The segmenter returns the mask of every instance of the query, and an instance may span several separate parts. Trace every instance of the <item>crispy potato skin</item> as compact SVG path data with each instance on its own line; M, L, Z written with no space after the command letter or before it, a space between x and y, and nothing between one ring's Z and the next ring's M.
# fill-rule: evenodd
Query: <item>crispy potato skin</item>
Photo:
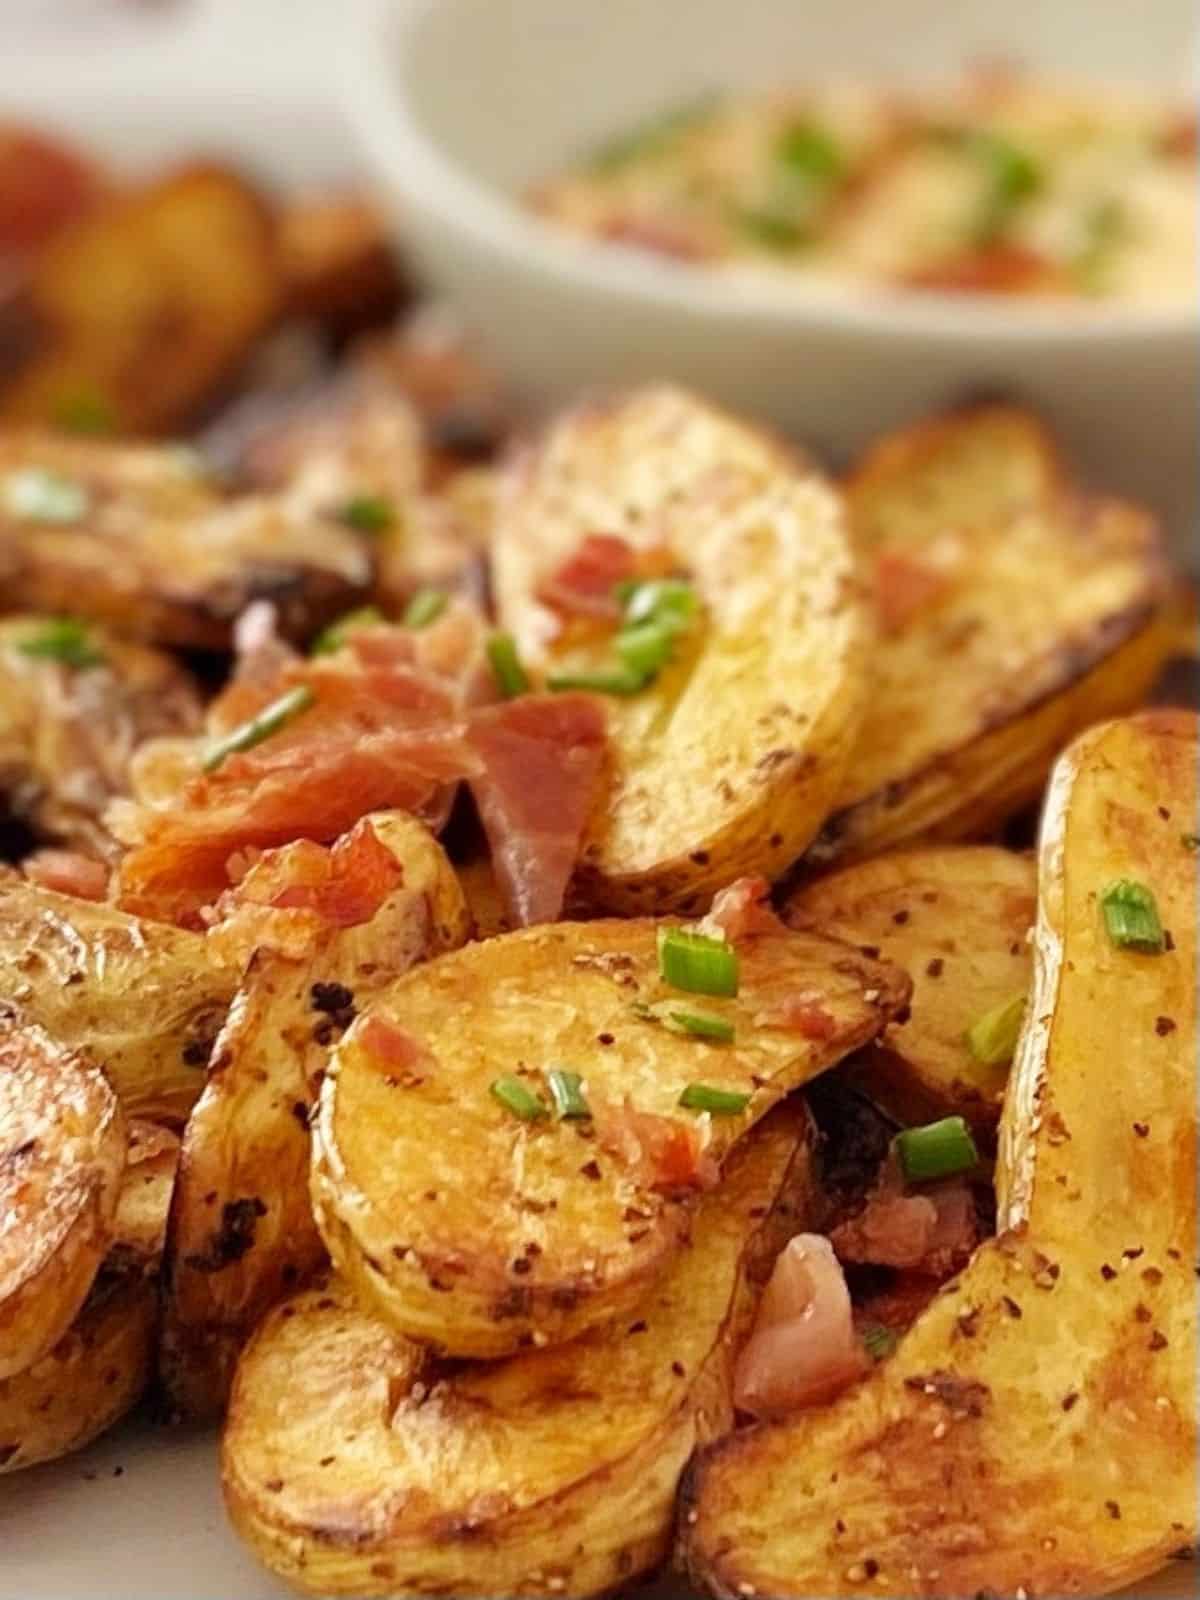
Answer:
M916 425L875 446L846 486L851 526L863 557L875 566L881 617L869 709L835 811L809 855L810 862L850 861L916 842L980 837L1038 796L1056 752L1082 728L1140 704L1170 652L1169 579L1160 535L1150 516L1131 504L1083 496L1070 481L1045 428L1027 412L987 406ZM889 594L910 564L932 588L887 622Z
M305 960L291 960L263 949L254 957L215 1047L209 1078L185 1129L181 1167L171 1214L160 1369L173 1409L190 1420L213 1420L224 1411L236 1357L261 1315L327 1259L309 1202L309 1113L334 1040L374 992L415 962L464 943L470 923L461 891L442 849L424 826L404 813L381 813L371 819L376 836L404 866L404 880L366 925L331 931ZM327 997L336 985L352 996L345 1005L331 1007Z
M513 461L499 492L492 554L497 613L534 669L561 668L566 646L555 638L557 618L538 598L539 588L593 532L612 534L688 573L706 612L653 685L637 695L608 698L612 781L585 837L575 889L579 905L636 914L697 910L717 889L742 874L778 875L810 843L842 788L866 689L869 619L838 495L818 474L769 437L678 390L663 385L566 414L535 447Z
M775 1112L732 1154L722 1183L697 1208L692 1243L632 1317L558 1347L516 1355L505 1362L443 1371L360 1306L342 1282L313 1290L271 1314L241 1361L223 1444L223 1485L234 1524L269 1566L306 1591L337 1594L590 1595L630 1581L662 1560L668 1548L677 1477L694 1446L731 1426L731 1364L748 1327L758 1286L783 1238L805 1224L811 1185L811 1128L796 1102Z
M675 1033L634 1013L634 1005L674 997L658 975L657 923L647 919L541 926L473 945L405 976L387 989L336 1048L314 1119L312 1189L315 1217L335 1264L359 1294L399 1331L449 1354L478 1357L507 1355L530 1340L561 1341L631 1309L661 1276L680 1248L694 1213L695 1188L658 1188L623 1133L640 1113L683 1138L708 1136L707 1157L715 1164L777 1100L873 1037L908 997L909 984L899 970L864 958L841 943L779 929L740 944L741 988L736 1000L694 999L698 1008L725 1015L738 1029L734 1044L713 1044ZM596 1123L521 1122L488 1092L497 1076L525 1069L544 1092L539 1072L562 1062L583 1076ZM746 1110L702 1124L677 1101L692 1081L751 1094ZM813 996L829 1026L821 1039L756 1021L788 996ZM413 1039L418 1057L408 1072L373 1056L369 1030L382 1018Z
M45 1028L60 1044L81 1052L104 1069L128 1115L182 1123L203 1087L203 1072L237 984L237 976L208 962L201 936L37 887L12 874L0 878L0 995L24 1018Z
M0 1380L21 1372L52 1348L76 1316L107 1249L125 1160L126 1134L120 1105L100 1071L62 1048L41 1029L0 1014L0 1295Z
M997 1238L981 1247L965 1272L924 1313L889 1360L858 1388L830 1406L741 1433L698 1462L684 1496L683 1553L691 1574L714 1594L796 1596L869 1593L930 1596L1107 1593L1143 1578L1196 1537L1196 992L1196 858L1183 839L1196 823L1198 722L1189 713L1153 712L1095 728L1070 747L1056 766L1042 830L1033 997L1009 1084L1001 1130ZM1174 947L1155 957L1115 947L1106 932L1099 901L1107 884L1126 876L1150 886Z
M984 1014L1029 989L1033 957L1027 941L1036 910L1036 865L1030 858L998 848L961 846L899 852L849 866L800 887L787 898L783 914L789 925L819 929L897 964L909 974L914 986L908 1019L894 1022L847 1067L873 1100L903 1125L916 1125L951 1114L964 1115L980 1133L990 1138L999 1119L1008 1066L987 1067L974 1059L965 1042L966 1030Z
M273 221L262 199L237 175L218 166L195 164L136 189L115 193L51 239L9 305L0 306L0 320L26 336L13 347L23 353L0 376L0 415L13 420L57 421L74 402L96 398L120 430L133 436L167 432L191 421L232 375L276 315L283 297Z

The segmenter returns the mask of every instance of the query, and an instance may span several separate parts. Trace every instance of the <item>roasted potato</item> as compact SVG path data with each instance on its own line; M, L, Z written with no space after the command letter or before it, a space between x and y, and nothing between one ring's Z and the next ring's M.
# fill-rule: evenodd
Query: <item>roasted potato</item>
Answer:
M723 1180L696 1210L692 1243L631 1316L562 1346L519 1354L503 1362L442 1370L359 1305L340 1282L314 1289L271 1314L240 1363L222 1449L225 1496L236 1527L269 1566L303 1589L324 1594L438 1593L482 1597L547 1592L586 1596L626 1583L659 1563L668 1549L677 1479L694 1446L731 1426L731 1367L753 1309L757 1282L787 1235L803 1225L810 1152L806 1114L795 1103L778 1109L732 1153Z
M207 961L203 937L30 885L14 874L0 877L0 1001L43 1028L64 1047L79 1051L104 1069L128 1115L182 1122L203 1087L203 1071L237 984L237 974Z
M370 819L375 834L403 866L403 881L366 924L328 932L304 959L289 959L264 949L255 956L217 1043L208 1082L185 1130L181 1166L171 1217L161 1369L174 1410L192 1419L212 1419L223 1412L236 1356L261 1315L326 1259L309 1200L309 1112L333 1039L376 990L417 961L463 944L470 924L462 892L439 845L424 826L404 813L381 813Z
M0 416L19 421L61 421L84 403L99 411L110 428L131 434L165 433L190 421L232 376L281 307L282 287L272 219L262 200L241 177L216 166L194 165L112 197L54 235L0 311L0 345L13 352L0 375Z
M910 1596L1102 1594L1139 1581L1196 1538L1196 893L1197 721L1192 715L1163 711L1099 726L1071 745L1054 770L1041 837L1033 993L1005 1101L997 1179L998 1230L869 1379L833 1403L734 1436L698 1462L684 1496L683 1549L690 1572L715 1595L823 1596L863 1592ZM1109 891L1126 880L1150 890L1165 931L1157 954L1141 953L1113 938Z
M312 1186L315 1217L335 1264L359 1294L398 1330L449 1355L503 1356L528 1343L561 1341L633 1308L677 1256L694 1212L695 1188L775 1101L871 1038L906 1000L909 986L897 969L859 957L847 945L781 929L749 937L740 950L740 990L735 1000L680 999L680 1005L735 1026L733 1043L717 1043L671 1030L643 1007L679 996L659 976L656 942L662 925L647 919L540 926L472 945L392 983L336 1047L315 1114ZM497 1085L544 1097L546 1069L564 1065L582 1077L591 1114L585 1118L524 1120L497 1097ZM739 1114L700 1117L679 1105L682 1091L696 1083L749 1097ZM787 1003L802 997L816 1025L786 1019Z
M472 917L474 936L478 939L489 939L499 934L513 931L515 926L490 858L487 854L475 854L468 861L455 864L455 869Z
M32 127L0 122L0 269L6 271L35 255L55 233L92 209L103 198L107 184L96 164L81 151Z
M126 1133L120 1105L100 1071L63 1049L39 1028L0 1015L0 1380L24 1371L54 1346L79 1311L108 1247L125 1157Z
M129 763L135 749L146 738L194 734L201 725L200 701L193 683L172 658L139 645L122 642L100 629L29 615L0 620L0 798L10 811L40 835L102 858L112 858L118 849L101 821L109 799L128 790Z
M113 1271L140 1270L145 1277L155 1275L162 1263L169 1210L180 1156L180 1138L175 1132L152 1123L136 1119L129 1122L126 1159L114 1222L112 1242L105 1265Z
M1027 941L1036 908L1036 867L1030 858L997 848L962 846L907 851L875 858L834 872L796 890L785 902L784 918L790 925L820 929L857 946L867 955L881 955L906 970L914 984L909 1016L889 1023L877 1041L860 1052L849 1069L875 1102L904 1125L960 1113L988 1138L998 1122L1009 1060L984 1061L968 1047L967 1033L982 1017L1027 995L1033 958Z
M317 322L340 336L390 319L403 299L404 286L388 236L385 220L377 208L359 192L336 191L302 193L286 201L278 216L277 236L287 315Z
M254 598L269 598L276 606L281 632L302 636L364 595L373 569L363 539L348 527L311 517L277 497L222 498L183 451L167 447L129 446L20 429L0 434L0 573L8 605L106 622L121 635L210 650L228 648L233 620Z
M1159 533L1148 515L1132 505L1085 496L1069 481L1043 425L1026 412L990 406L925 423L888 438L869 452L846 486L851 525L863 556L874 565L881 637L874 656L869 709L833 815L809 856L814 863L860 858L920 840L979 838L1038 796L1056 752L1080 728L1141 703L1169 650L1168 581Z
M704 611L650 688L608 701L613 773L583 843L575 890L580 903L627 912L693 909L741 873L775 876L810 843L845 784L847 759L857 734L866 681L867 621L839 499L819 475L763 435L681 391L658 386L570 413L513 464L499 491L492 556L495 597L500 623L514 635L523 661L538 673L580 666L579 646L539 595L591 533L618 535L645 560L689 575Z

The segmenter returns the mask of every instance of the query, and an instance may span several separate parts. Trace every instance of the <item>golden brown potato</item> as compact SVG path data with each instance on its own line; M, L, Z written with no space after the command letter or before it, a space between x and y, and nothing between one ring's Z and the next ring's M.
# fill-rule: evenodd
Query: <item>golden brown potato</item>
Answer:
M684 1499L683 1549L692 1574L717 1596L1102 1594L1141 1580L1196 1537L1196 889L1197 721L1192 715L1162 711L1100 726L1081 737L1056 765L1042 831L1033 994L1005 1102L997 1177L998 1231L867 1381L832 1404L737 1434L698 1463ZM1120 946L1106 928L1106 892L1124 879L1150 890L1169 938L1155 955Z
M121 635L210 650L228 648L233 620L256 597L273 601L282 633L302 637L330 616L362 599L371 578L371 557L363 538L347 527L311 516L275 497L222 498L183 451L169 447L129 446L20 429L0 434L0 577L9 606L104 621Z
M285 203L278 218L278 246L288 316L313 320L342 335L386 320L395 314L403 295L403 284L382 214L367 198L355 191L333 191L296 194Z
M455 864L455 869L472 917L474 937L478 939L488 939L514 930L514 924L490 858L487 854L479 854L464 862Z
M237 975L207 960L203 937L162 924L146 922L110 907L60 895L11 876L0 876L0 998L67 1048L77 1050L102 1067L129 1115L182 1122L203 1087L203 1070L237 984Z
M323 1594L438 1593L482 1597L533 1592L586 1596L626 1583L660 1562L668 1547L677 1479L694 1446L730 1427L732 1365L753 1309L757 1281L784 1238L802 1225L810 1155L806 1114L795 1102L774 1112L732 1155L721 1183L697 1207L691 1245L631 1316L563 1346L518 1354L505 1362L440 1369L359 1305L344 1284L318 1287L276 1311L256 1336L239 1367L223 1444L223 1482L234 1523L264 1562L300 1588Z
M595 638L583 645L539 595L591 534L618 535L642 562L689 576L703 611L655 682L636 694L607 697L613 775L584 839L575 890L582 903L626 912L694 909L739 874L778 875L812 840L842 787L862 708L866 674L867 620L839 498L821 477L763 434L675 388L657 387L570 413L513 465L499 493L492 555L497 615L536 674L595 664Z
M145 1277L157 1274L164 1251L168 1216L180 1155L180 1138L175 1132L152 1123L136 1119L129 1122L126 1158L106 1266L115 1271L140 1270Z
M359 1294L399 1331L452 1355L494 1357L534 1341L562 1341L609 1317L625 1315L661 1276L680 1248L694 1213L696 1187L712 1177L732 1145L780 1098L872 1038L907 997L908 981L893 967L868 961L840 943L781 929L751 936L740 947L740 991L735 999L696 997L669 990L659 975L656 943L661 924L645 919L540 926L469 946L391 984L336 1048L315 1115L312 1181L315 1216L335 1264ZM498 1079L548 1101L547 1071L557 1067L582 1075L591 1116L577 1120L523 1120L495 1097ZM666 1000L734 1026L733 1043L716 1043L672 1030L642 1008ZM710 1116L679 1106L682 1092L695 1083L749 1097L739 1114Z
M787 900L783 915L790 925L819 929L902 966L914 983L909 1017L889 1023L878 1040L859 1054L848 1070L882 1108L903 1124L913 1125L960 1113L988 1137L999 1119L1009 1060L983 1061L968 1046L966 1032L984 1016L1027 995L1033 958L1027 940L1036 908L1036 867L1030 858L994 847L933 847L878 857L834 872L796 890Z
M111 858L118 849L101 820L109 799L129 789L129 764L135 748L145 739L198 732L202 710L194 684L170 656L116 639L105 630L26 614L0 620L0 793L7 808L41 835L101 858Z
M126 1137L121 1107L101 1072L59 1046L42 1030L0 1014L0 1380L21 1372L52 1348L78 1313L108 1247L125 1157Z
M380 813L370 819L375 834L403 867L403 881L364 925L327 931L304 958L291 959L264 949L253 960L217 1044L207 1085L187 1124L171 1221L161 1370L174 1409L190 1419L212 1419L223 1412L237 1355L261 1315L326 1259L309 1200L309 1111L333 1041L370 996L415 962L463 944L469 928L468 914L459 885L441 848L424 826L404 813Z
M1069 482L1044 427L1029 413L991 406L924 423L888 438L869 452L847 486L851 525L862 552L874 565L880 630L868 711L834 814L809 856L815 862L853 859L922 840L980 837L1039 795L1055 753L1080 728L1141 703L1170 648L1164 554L1153 519L1135 506L1083 495Z
M13 355L0 374L0 415L13 420L59 422L86 404L113 429L135 435L170 431L193 419L234 373L281 307L282 286L271 218L261 198L239 176L216 166L193 165L135 189L119 192L53 237L9 302L0 306L0 335L11 328Z

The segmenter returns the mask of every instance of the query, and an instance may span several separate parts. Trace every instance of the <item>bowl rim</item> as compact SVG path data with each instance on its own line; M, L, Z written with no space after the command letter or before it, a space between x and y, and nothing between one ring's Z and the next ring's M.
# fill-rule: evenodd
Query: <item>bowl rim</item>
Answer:
M397 52L403 53L439 0L361 0L343 38L338 74L344 116L379 180L399 190L409 213L424 212L442 231L467 238L475 249L513 270L544 279L567 280L596 298L642 303L660 311L705 320L846 333L850 337L941 340L952 345L982 339L1048 349L1104 344L1173 342L1200 332L1200 294L1190 303L1160 307L1100 302L1025 301L934 292L862 295L852 287L786 283L767 273L718 273L607 243L576 237L518 205L439 146L390 72Z

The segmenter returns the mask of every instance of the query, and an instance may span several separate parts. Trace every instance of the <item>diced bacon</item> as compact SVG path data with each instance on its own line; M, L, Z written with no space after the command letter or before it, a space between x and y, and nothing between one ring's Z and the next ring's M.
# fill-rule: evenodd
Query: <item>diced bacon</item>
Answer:
M854 1327L850 1296L841 1267L827 1238L803 1233L793 1238L778 1258L761 1300L754 1329L738 1360L733 1381L736 1407L758 1418L779 1415L802 1406L826 1402L865 1374L871 1363Z
M755 934L780 931L782 925L769 902L770 886L765 878L755 876L740 878L717 893L707 914L699 924L699 930L711 937L724 938L733 943Z
M426 1043L407 1032L387 1016L376 1012L367 1016L358 1027L355 1038L360 1048L387 1074L396 1076L410 1085L423 1079L434 1065L434 1058Z
M1024 293L1057 287L1061 274L1046 257L1022 245L999 243L966 252L943 263L917 271L904 280L907 287L955 293Z
M623 538L611 534L593 533L585 537L577 550L538 588L538 597L545 605L566 616L583 616L616 623L620 615L620 608L614 592L618 584L635 576L637 569L636 555L632 546Z
M640 1186L664 1192L712 1188L718 1181L719 1171L713 1158L707 1153L702 1124L635 1110L627 1101L621 1106L594 1106L594 1124L599 1145L619 1160Z
M109 870L104 863L66 849L46 848L35 852L23 861L22 870L27 878L44 888L89 901L105 901L108 892Z
M912 619L943 598L950 588L950 579L947 573L900 550L883 550L877 558L875 569L875 596L877 613L882 631L890 636L899 633Z
M554 920L560 913L585 826L597 799L605 752L605 715L600 702L588 695L562 694L543 696L525 696L474 712L467 739L480 764L470 783L490 845L496 872L514 921L522 926Z
M754 1015L756 1025L796 1033L804 1038L815 1041L825 1041L834 1037L838 1030L837 1019L825 1008L821 994L800 991L786 996Z
M973 1196L968 1185L959 1178L925 1186L920 1192L907 1193L895 1159L889 1156L862 1212L835 1228L831 1240L842 1260L917 1271L941 1279L964 1265L978 1241L978 1225Z

